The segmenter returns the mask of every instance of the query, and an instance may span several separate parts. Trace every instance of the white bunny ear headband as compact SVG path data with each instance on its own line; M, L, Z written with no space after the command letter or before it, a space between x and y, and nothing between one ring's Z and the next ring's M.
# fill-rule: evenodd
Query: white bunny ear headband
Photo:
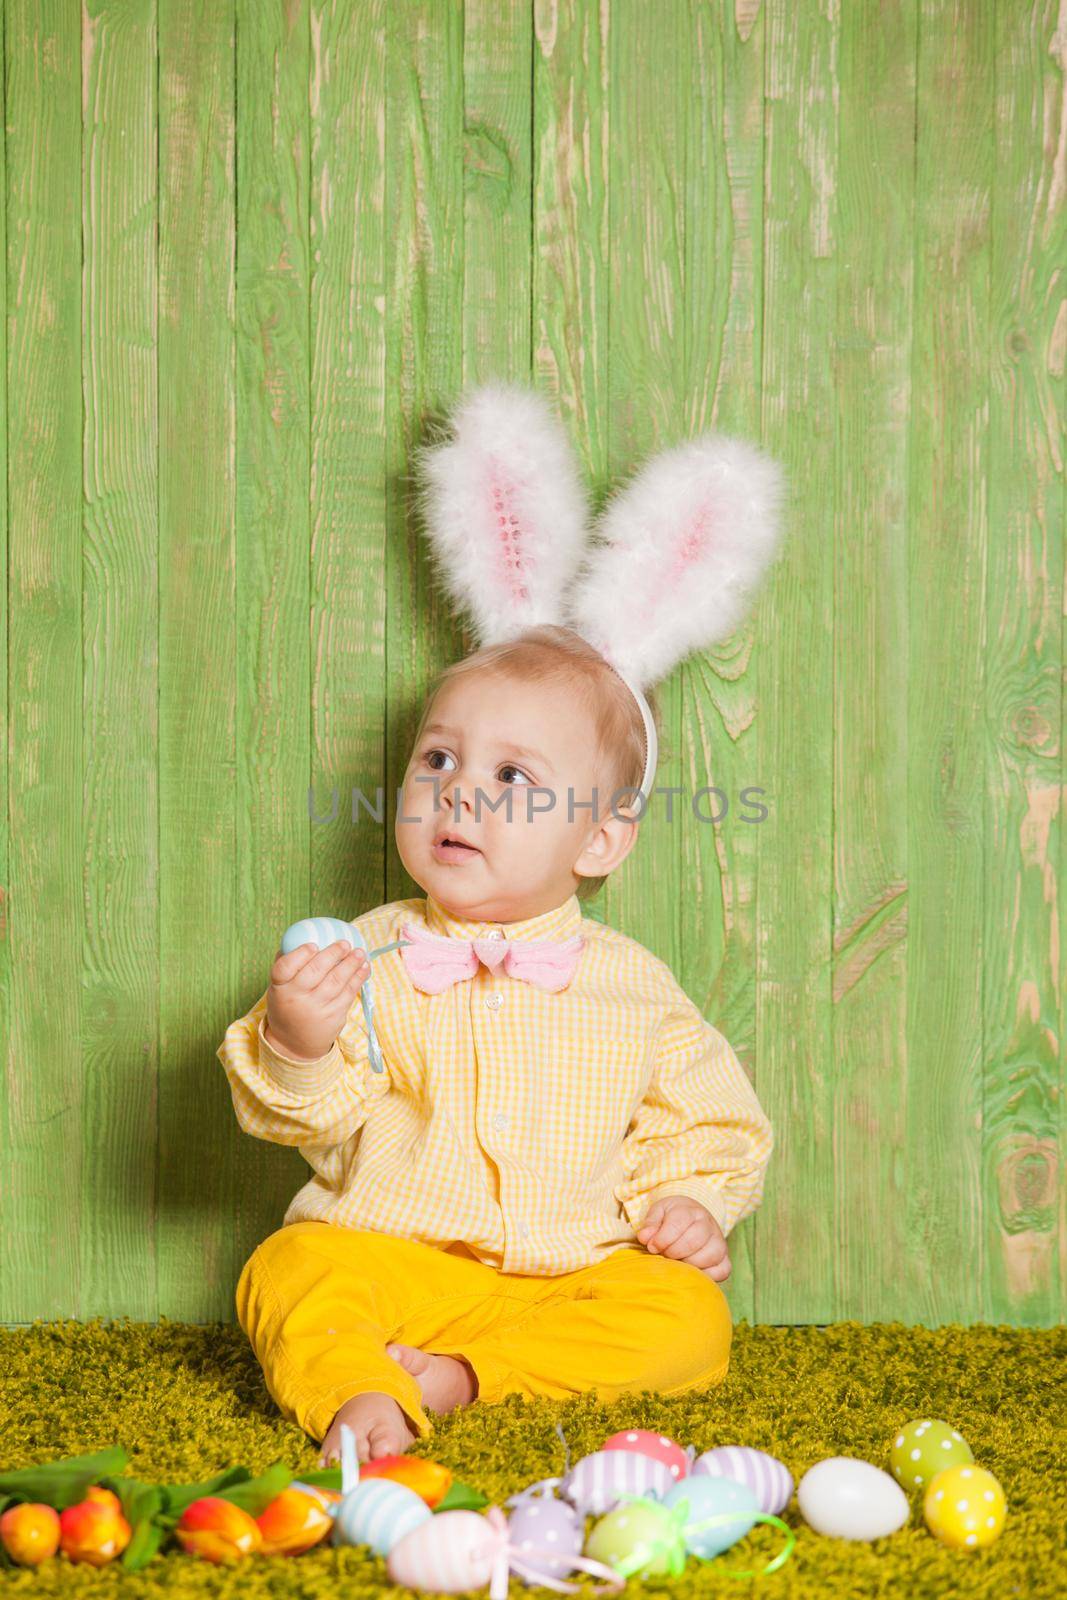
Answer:
M571 444L545 398L531 387L491 382L467 392L454 409L450 439L420 446L416 454L420 508L442 588L473 628L480 646L505 640L532 626L549 623L571 627L602 654L633 693L645 724L646 758L639 794L642 816L652 787L658 753L654 721L642 690L665 677L687 655L722 640L737 626L776 551L785 477L779 463L745 440L712 432L651 457L629 482L616 490L591 529L598 542L587 541L588 515L584 485Z

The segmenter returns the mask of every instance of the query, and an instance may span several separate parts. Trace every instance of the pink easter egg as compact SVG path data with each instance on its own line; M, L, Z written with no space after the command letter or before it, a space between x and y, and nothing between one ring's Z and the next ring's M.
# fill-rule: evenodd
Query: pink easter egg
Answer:
M481 1514L468 1510L458 1509L434 1514L402 1537L391 1549L387 1557L387 1570L392 1581L412 1588L457 1593L481 1587L488 1583L496 1560L507 1538L506 1524L501 1512L498 1525Z
M574 1570L574 1557L580 1554L584 1537L584 1519L568 1502L546 1495L539 1498L522 1497L509 1518L509 1540L511 1565L517 1576L527 1583L541 1584L545 1576L560 1578Z
M662 1499L676 1481L666 1463L639 1452L627 1449L604 1449L580 1458L561 1481L560 1491L580 1513L604 1514L614 1508L624 1496L642 1496Z
M753 1491L762 1512L778 1516L787 1505L793 1492L793 1477L782 1462L765 1452L747 1446L723 1446L703 1453L693 1462L692 1475L707 1475L728 1478L745 1485Z
M677 1482L689 1474L690 1457L682 1447L666 1436L644 1429L622 1430L612 1436L601 1446L602 1450L624 1450L638 1452L664 1463L670 1469L673 1481Z

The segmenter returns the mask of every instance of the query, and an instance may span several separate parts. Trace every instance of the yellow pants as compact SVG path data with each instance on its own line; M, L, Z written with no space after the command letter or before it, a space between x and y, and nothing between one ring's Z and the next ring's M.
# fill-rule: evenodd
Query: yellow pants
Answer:
M358 1393L373 1391L394 1396L422 1437L433 1432L416 1379L384 1351L390 1341L466 1358L478 1379L477 1400L497 1402L507 1393L562 1398L594 1390L603 1400L647 1389L669 1396L716 1384L726 1377L733 1330L729 1305L719 1283L691 1264L628 1245L579 1270L548 1277L504 1274L482 1263L461 1244L445 1250L383 1233L310 1220L284 1226L262 1242L244 1264L236 1289L236 1313L264 1373L267 1389L287 1420L295 1421L318 1443L324 1438L340 1405Z

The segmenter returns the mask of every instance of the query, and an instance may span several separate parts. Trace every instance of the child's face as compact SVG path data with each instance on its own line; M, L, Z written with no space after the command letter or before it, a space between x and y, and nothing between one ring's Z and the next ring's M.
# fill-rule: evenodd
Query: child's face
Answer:
M622 815L612 817L611 796L600 782L595 821L592 804L596 775L593 716L563 683L530 685L490 671L465 676L445 685L436 697L405 771L395 830L399 855L411 878L453 915L487 921L515 921L555 908L574 892L583 876L601 876L616 867L635 842L637 828ZM472 850L442 848L434 839L451 832L477 847Z

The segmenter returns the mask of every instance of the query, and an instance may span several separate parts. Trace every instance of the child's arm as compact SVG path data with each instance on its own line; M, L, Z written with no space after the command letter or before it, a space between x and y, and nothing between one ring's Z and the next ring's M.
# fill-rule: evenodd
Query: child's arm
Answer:
M705 1018L679 985L675 985L675 1002L658 1036L653 1076L623 1141L622 1153L628 1176L614 1191L636 1233L652 1201L673 1193L699 1201L714 1217L724 1235L761 1202L765 1172L773 1146L773 1129L730 1043Z
M226 1073L237 1119L244 1132L281 1145L342 1143L361 1127L374 1100L389 1089L389 1073L375 1073L370 1069L367 1033L358 999L328 1053L309 1063L290 1060L270 1044L263 1034L267 997L266 992L248 1014L230 1024L216 1053Z

